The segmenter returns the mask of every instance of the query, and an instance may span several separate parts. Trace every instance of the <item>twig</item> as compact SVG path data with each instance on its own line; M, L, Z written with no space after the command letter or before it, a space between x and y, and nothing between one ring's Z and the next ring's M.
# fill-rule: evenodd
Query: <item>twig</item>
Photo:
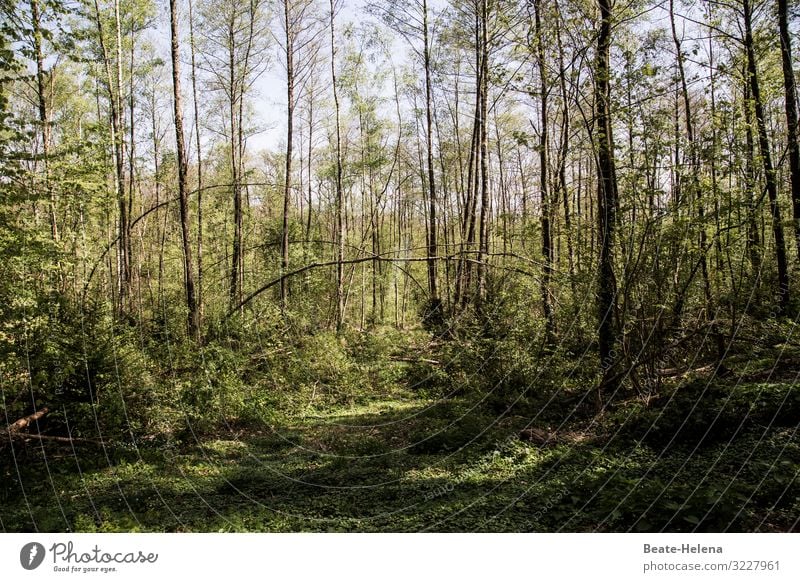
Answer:
M21 440L35 440L74 444L92 444L98 446L104 446L108 444L107 442L75 437L68 437L48 435L44 435L36 433L28 433L10 432L9 435L10 440L16 439Z
M390 360L399 362L420 363L425 363L433 365L440 365L441 362L437 360L422 358L407 357L399 356L390 357Z

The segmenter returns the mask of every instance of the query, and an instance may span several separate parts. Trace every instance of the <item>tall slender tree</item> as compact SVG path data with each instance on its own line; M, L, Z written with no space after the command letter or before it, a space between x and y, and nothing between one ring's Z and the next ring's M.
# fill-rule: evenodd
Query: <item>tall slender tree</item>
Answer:
M602 408L604 391L614 391L618 384L615 320L616 284L613 255L618 191L612 131L612 116L610 106L610 79L611 75L610 58L613 24L613 0L598 0L600 18L596 51L594 101L595 107L594 139L596 148L598 241L600 256L598 274L598 340L602 379L596 390L596 406Z
M439 297L437 282L438 249L437 234L437 196L434 166L432 106L431 54L430 41L429 10L427 0L422 0L423 57L425 76L426 151L429 211L428 220L429 225L428 242L428 258L427 265L431 315L433 319L438 319L441 314L441 301Z
M790 294L788 264L786 253L785 239L778 196L776 171L774 167L767 129L767 124L761 92L754 43L752 18L753 14L751 0L743 0L744 38L747 66L747 80L749 84L756 125L759 147L764 173L772 220L778 275L778 297L779 307L783 312L790 305Z
M539 128L539 181L540 191L543 271L540 286L545 322L545 333L548 344L553 341L554 327L554 317L550 299L553 256L551 225L551 213L550 196L548 187L549 165L548 99L550 90L548 81L547 66L545 59L544 37L541 14L543 0L533 0L534 20L534 40L536 59L539 72L539 93L540 105Z
M479 18L480 76L480 84L478 90L478 98L480 102L480 117L478 141L479 145L480 173L480 195L479 244L477 259L477 298L479 304L486 295L486 266L485 261L489 253L489 225L490 203L488 154L488 135L487 126L488 122L489 86L489 5L488 0L478 0Z
M283 13L285 62L287 79L287 120L286 151L282 221L281 252L281 273L287 272L289 264L289 211L292 183L293 134L295 102L295 73L294 68L296 29L297 24L293 12L295 4L293 0L282 0ZM281 306L285 309L288 296L288 280L282 277L280 285L280 294Z
M170 0L170 22L174 125L176 138L177 156L179 204L182 241L184 273L184 285L188 315L188 327L189 335L199 342L200 336L200 331L197 304L195 295L194 272L192 262L192 253L190 241L188 190L188 159L185 143L180 64L180 47L178 23L177 0Z
M344 324L345 301L344 284L344 264L343 266L345 241L344 204L344 196L342 180L343 167L342 166L340 105L338 96L336 64L336 45L335 20L337 9L336 0L330 0L330 17L329 22L331 55L330 59L331 79L335 113L335 202L336 246L336 314L335 319L337 333L341 332Z
M779 30L785 98L785 113L787 125L787 141L790 175L791 195L794 225L795 240L798 261L800 261L800 144L798 140L798 115L797 92L792 55L792 42L789 28L788 11L788 0L777 0L777 6Z
M49 207L48 211L51 230L51 236L54 242L58 242L59 234L56 210L56 203L55 192L51 189L50 178L50 154L51 132L50 121L48 113L46 89L45 84L46 73L44 64L42 18L40 9L39 0L30 0L31 19L33 40L33 50L36 69L36 88L44 171L44 183L48 198Z
M197 84L197 70L196 47L194 32L194 23L193 0L188 0L188 15L192 90L193 104L196 164L197 182L197 190L196 194L197 202L197 285L196 290L198 318L198 324L202 327L203 311L203 194L203 163L201 143L200 118Z

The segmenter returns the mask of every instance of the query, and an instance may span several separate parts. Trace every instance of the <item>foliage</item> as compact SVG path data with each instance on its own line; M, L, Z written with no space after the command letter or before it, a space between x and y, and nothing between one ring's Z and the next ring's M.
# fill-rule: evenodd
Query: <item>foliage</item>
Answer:
M266 1L198 0L181 16L172 71L182 65L189 194L179 206L173 82L158 5L150 0L67 4L59 0L0 1L0 392L8 430L0 430L0 524L7 529L104 531L205 530L780 531L797 527L799 394L795 386L798 246L798 170L779 153L792 154L791 87L785 83L770 10L749 14L745 4L614 6L610 15L586 1L378 3L365 8L375 19L312 0L284 5L296 15L293 70L272 58L289 27ZM285 72L294 97L291 121L261 115L277 77ZM39 413L38 421L17 431L11 423ZM615 217L603 223L601 205Z

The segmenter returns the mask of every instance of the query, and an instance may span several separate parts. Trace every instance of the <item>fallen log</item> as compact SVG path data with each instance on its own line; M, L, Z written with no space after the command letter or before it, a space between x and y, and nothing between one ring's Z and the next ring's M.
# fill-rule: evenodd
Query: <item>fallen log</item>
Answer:
M37 421L50 412L49 407L44 407L39 410L29 415L19 419L8 426L7 431L9 433L16 433L26 428L31 424Z

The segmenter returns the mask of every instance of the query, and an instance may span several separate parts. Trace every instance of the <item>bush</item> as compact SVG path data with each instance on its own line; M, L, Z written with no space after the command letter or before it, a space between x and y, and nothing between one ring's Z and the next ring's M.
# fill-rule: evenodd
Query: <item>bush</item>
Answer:
M83 309L54 299L33 318L24 333L16 362L20 383L16 385L16 393L6 396L12 403L7 410L9 417L19 417L32 412L34 402L37 408L48 407L52 412L39 423L39 429L50 434L129 440L130 435L158 429L152 425L160 418L152 413L161 401L160 392L152 361L137 342L137 337L130 328L116 325L102 306L90 305Z

